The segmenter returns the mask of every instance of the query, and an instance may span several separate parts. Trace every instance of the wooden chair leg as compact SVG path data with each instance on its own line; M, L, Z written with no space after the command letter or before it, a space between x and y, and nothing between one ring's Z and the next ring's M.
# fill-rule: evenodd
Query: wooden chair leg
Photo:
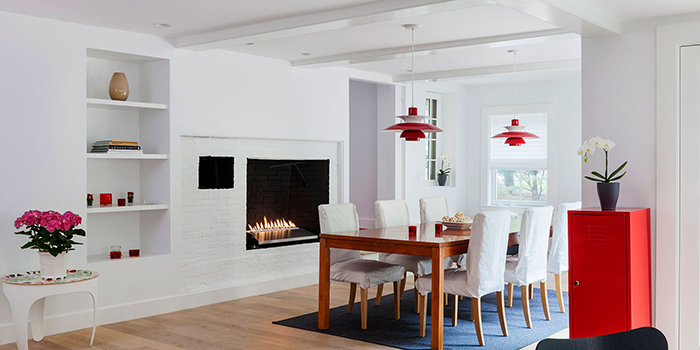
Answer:
M548 303L547 293L546 280L544 282L540 282L540 291L542 303L546 320L550 321L550 313Z
M415 313L420 313L420 309L418 301L418 297L419 295L416 287L417 283L417 279L420 278L420 275L414 275L414 303Z
M555 274L555 285L558 302L561 313L566 313L563 299L563 295L561 281L561 275L559 274Z
M367 329L367 290L363 288L360 288L361 300L361 327L363 330Z
M526 322L527 328L532 328L530 313L529 301L529 297L528 293L529 287L528 285L522 285L521 288L522 300L522 304L524 315Z
M472 298L472 313L475 314L474 322L476 330L478 340L480 345L483 346L485 345L483 333L481 313L481 305L480 298Z
M475 311L473 307L473 298L471 298L472 300L472 309L470 311L470 319L473 323L475 320Z
M508 283L508 307L512 307L513 303L513 299L514 285L510 283Z
M350 286L349 299L348 310L347 312L351 314L354 306L355 300L356 295L357 283L351 283Z
M451 296L452 302L451 314L452 318L452 325L453 327L457 326L458 314L458 300L457 295L453 295Z
M377 292L375 300L375 306L381 305L380 304L380 302L383 294L383 290L384 284L380 284L378 285L377 286Z
M529 289L528 293L529 299L533 299L534 293L534 284L530 283L532 284L529 284Z
M502 329L502 332L504 336L508 336L508 332L505 313L505 303L504 299L503 292L496 292L497 298L497 306L500 324Z
M444 293L444 296L445 306L449 305L449 297L448 293Z
M404 274L404 278L401 281L399 297L401 300L403 297L403 296L405 289L407 275L406 271Z
M394 281L396 282L393 282L394 307L395 315L395 319L400 319L400 305L399 290L400 286L399 285L399 281Z
M420 337L424 337L426 332L427 314L427 296L429 295L421 295L419 296L420 300L420 308L421 306L420 320L419 327Z

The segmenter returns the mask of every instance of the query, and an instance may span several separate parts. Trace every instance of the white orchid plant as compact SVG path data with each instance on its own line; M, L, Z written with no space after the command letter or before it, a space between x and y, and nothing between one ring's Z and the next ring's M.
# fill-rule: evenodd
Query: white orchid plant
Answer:
M615 147L615 144L612 140L606 139L596 136L588 140L584 141L582 146L577 149L577 154L584 157L584 162L588 162L588 155L594 153L597 148L602 148L605 153L605 173L604 175L596 171L591 172L592 176L584 176L586 179L597 182L606 183L610 183L621 179L626 173L626 171L619 175L618 175L629 162L626 161L608 175L608 154L611 149Z
M440 169L438 169L438 174L441 175L445 175L449 176L451 169L452 164L450 158L446 156L442 156L440 157L441 163Z

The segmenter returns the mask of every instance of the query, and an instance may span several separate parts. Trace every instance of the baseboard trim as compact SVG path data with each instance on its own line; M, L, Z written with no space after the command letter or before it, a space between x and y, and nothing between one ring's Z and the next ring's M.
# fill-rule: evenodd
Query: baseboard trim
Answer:
M98 309L97 320L98 326L178 311L247 297L271 293L310 285L318 283L318 272L309 273L259 281L247 284L234 286L211 290L200 291L125 304L111 306ZM80 329L92 327L92 310L83 310L75 312L46 317L44 323L45 335L59 334ZM0 324L0 345L11 343L15 343L14 327L12 323ZM99 338L99 326L95 338Z

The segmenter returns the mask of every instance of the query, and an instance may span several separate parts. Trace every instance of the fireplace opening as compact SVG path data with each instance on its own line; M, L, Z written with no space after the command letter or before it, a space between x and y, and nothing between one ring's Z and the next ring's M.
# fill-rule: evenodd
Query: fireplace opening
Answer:
M247 159L247 229L246 233L247 249L255 249L313 242L317 242L320 229L318 218L318 205L329 203L330 187L329 168L330 160L301 160Z

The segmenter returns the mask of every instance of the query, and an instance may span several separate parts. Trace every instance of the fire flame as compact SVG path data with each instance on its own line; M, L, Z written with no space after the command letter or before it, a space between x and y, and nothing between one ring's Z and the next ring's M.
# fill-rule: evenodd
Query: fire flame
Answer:
M264 217L262 222L257 223L253 226L249 224L249 231L263 231L270 230L289 229L293 229L297 228L294 223L283 218L272 221L268 221L266 217Z

